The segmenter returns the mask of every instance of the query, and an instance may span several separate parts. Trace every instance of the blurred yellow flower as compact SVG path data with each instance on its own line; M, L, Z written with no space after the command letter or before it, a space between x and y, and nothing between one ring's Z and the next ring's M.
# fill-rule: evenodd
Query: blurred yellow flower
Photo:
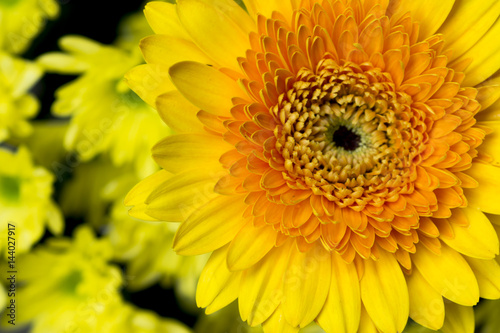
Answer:
M0 51L0 143L12 137L25 137L32 133L32 128L27 120L34 117L37 113L39 109L39 102L33 95L28 92L39 79L42 75L42 71L40 67L33 63L9 55Z
M196 285L200 274L209 256L205 255L186 257L177 255L172 248L172 242L179 224L171 224L136 220L130 217L123 205L123 197L119 197L112 206L107 234L115 251L116 260L126 263L127 287L133 290L144 289L157 282L164 288L174 287L177 298L186 309L195 308L194 303Z
M16 298L17 304L27 304L17 313L19 323L32 323L33 333L60 332L94 332L111 318L101 315L112 307L121 306L121 299L118 291L122 283L121 273L118 268L107 264L112 256L112 248L107 240L96 239L89 227L80 227L75 231L73 239L61 238L53 238L48 240L45 245L39 246L32 252L18 259L19 283Z
M123 306L110 308L112 310L106 313L107 321L102 324L96 331L92 331L92 333L173 333L189 333L192 331L184 325L174 320L170 319L162 318L150 311L139 310L125 303Z
M0 193L0 218L1 222L0 231L7 235L7 227L9 223L16 226L16 253L22 253L27 251L43 236L46 225L53 234L60 234L64 227L63 219L59 210L51 199L54 176L42 167L34 166L29 152L25 147L21 147L14 152L4 147L0 147ZM6 237L0 239L0 249L5 249Z
M32 39L37 36L44 27L47 19L53 19L59 14L59 5L57 0L2 0L0 3L0 50L5 50L10 53L18 54L24 52L29 46Z
M133 169L130 165L125 165L121 167L114 166L109 159L104 156L95 159L87 163L79 163L73 156L68 163L57 164L57 168L58 175L69 179L62 184L60 199L60 206L65 216L76 217L84 217L86 222L95 227L101 227L109 222L109 206L125 191L130 188L137 177Z
M265 332L295 332L315 321L327 332L402 332L409 316L423 326L448 332L472 332L474 320L472 307L481 298L500 298L500 267L494 259L499 253L498 236L485 213L500 214L500 151L499 146L500 48L500 1L324 0L244 0L248 13L230 0L179 0L176 5L151 1L144 12L155 34L140 42L146 63L127 73L128 84L148 103L156 108L167 125L181 134L169 136L153 147L153 156L163 170L140 182L125 199L133 217L182 222L174 240L174 249L185 256L213 252L201 276L197 291L197 303L211 314L238 298L240 316L252 326L262 324Z
M160 138L168 134L169 130L159 119L155 111L140 99L123 81L123 76L130 68L142 62L138 54L110 45L104 45L81 36L65 36L60 41L60 45L65 53L55 52L42 55L37 61L48 71L69 74L79 74L79 78L60 88L56 93L56 101L52 107L53 114L59 117L71 116L70 124L63 143L67 150L76 152L84 162L103 152L108 153L116 166L133 163L139 175L143 177L152 173L157 168L149 153L150 147Z

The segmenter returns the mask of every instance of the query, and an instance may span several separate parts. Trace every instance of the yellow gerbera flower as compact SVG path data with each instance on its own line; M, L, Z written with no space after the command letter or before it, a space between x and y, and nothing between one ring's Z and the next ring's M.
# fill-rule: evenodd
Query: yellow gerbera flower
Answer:
M29 89L37 82L42 75L42 71L37 65L19 58L13 57L0 51L0 143L12 137L23 137L28 136L33 129L27 120L35 116L39 109L39 102L34 96L28 93Z
M0 231L7 235L8 224L15 225L16 253L22 253L27 251L43 236L46 224L52 233L60 234L64 227L63 219L59 210L51 198L54 177L45 168L34 166L29 151L24 147L20 147L16 153L0 145L0 220L3 221L0 227ZM0 249L5 252L7 243L7 236L0 240Z
M247 13L230 0L179 0L176 5L152 1L144 11L156 35L142 39L141 46L147 64L128 72L129 85L146 101L156 106L165 123L180 133L166 138L153 147L153 156L163 170L141 182L127 197L132 216L182 222L173 244L178 254L192 255L214 251L198 283L197 302L210 314L238 298L240 316L252 326L262 324L265 332L295 332L315 320L326 332L402 332L409 316L423 326L457 333L449 318L464 318L464 333L474 326L472 307L481 298L500 298L500 267L494 259L500 249L497 235L486 213L500 214L498 202L500 183L498 136L500 55L498 42L500 1L317 0L245 0Z
M21 304L28 304L22 310L17 313L19 323L32 322L33 332L67 332L71 330L81 332L93 332L105 322L111 320L106 316L100 316L104 311L112 307L119 306L121 298L118 289L122 283L121 273L117 267L111 266L106 262L112 257L112 248L107 240L96 239L89 227L80 227L75 233L73 239L61 238L49 239L46 245L38 247L34 251L19 258L19 287L16 296L16 303Z
M169 133L167 127L158 119L158 115L132 91L127 86L123 81L123 76L127 71L141 62L140 56L127 50L110 45L104 45L81 36L65 36L60 41L61 48L67 53L55 52L46 54L37 59L48 71L66 74L80 74L79 78L56 91L56 101L52 107L52 112L59 117L72 116L64 142L66 150L75 151L83 161L87 161L102 152L107 152L116 166L133 163L138 173L144 177L154 172L157 168L149 155L149 149L158 139Z
M0 3L0 48L10 53L14 53L18 54L24 52L29 46L32 39L36 37L46 24L46 20L55 18L59 12L59 3L55 0L2 0Z

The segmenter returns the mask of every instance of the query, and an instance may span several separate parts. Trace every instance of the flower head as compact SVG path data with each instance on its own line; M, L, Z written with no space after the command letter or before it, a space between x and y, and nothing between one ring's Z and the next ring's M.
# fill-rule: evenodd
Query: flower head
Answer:
M57 0L4 0L0 2L0 49L5 50L10 53L18 54L24 52L29 46L32 39L36 37L46 24L46 20L55 18L59 12L59 6Z
M101 321L106 321L108 317L100 315L112 307L120 305L120 297L118 290L122 283L120 271L117 267L111 266L106 262L112 257L112 248L108 241L96 239L89 227L80 227L75 233L73 241L65 238L51 238L48 243L19 259L19 269L24 272L20 277L23 287L18 290L17 302L31 305L19 314L18 320L24 323L28 321L32 323L34 332L64 332L77 329L81 332L93 332L102 325Z
M266 332L296 331L315 320L326 332L354 332L358 330L401 332L409 316L425 327L448 329L450 321L445 319L445 309L450 318L470 309L480 298L499 298L499 289L485 287L488 282L500 286L496 257L499 249L498 236L485 213L500 214L495 200L500 178L496 142L496 101L500 95L496 73L500 66L496 53L500 6L491 0L491 12L474 4L474 16L468 3L445 1L433 4L423 1L334 0L312 1L244 1L249 14L230 1L179 0L176 5L154 2L146 6L146 15L156 34L140 42L147 64L128 72L128 83L144 100L153 101L165 122L180 134L165 138L153 148L153 156L163 170L133 188L127 199L133 216L183 221L174 240L174 248L179 254L191 255L214 251L199 280L197 304L212 313L238 298L240 316L252 326L262 324ZM482 24L473 34L469 28L478 21Z
M51 198L53 177L45 168L34 166L29 152L25 147L21 147L14 152L4 147L0 147L0 188L0 217L4 222L1 227L6 234L9 224L16 226L16 237L18 241L16 248L17 253L27 252L42 236L46 225L53 234L60 234L65 226L61 214ZM0 240L0 248L6 249L8 239Z
M52 112L59 117L72 116L64 141L65 149L76 153L84 161L88 161L100 153L107 153L116 167L133 163L139 175L145 176L157 170L147 151L158 139L169 133L168 128L160 122L153 109L141 100L123 81L123 75L131 68L141 63L140 56L127 49L111 45L104 45L80 36L65 36L60 41L61 48L66 52L54 52L42 55L37 61L49 71L67 74L79 74L77 79L62 87L56 93L56 101L52 107Z
M37 65L19 58L13 57L0 51L0 143L12 137L18 138L30 135L32 131L32 126L26 121L34 117L39 109L39 102L33 95L28 92L39 79L42 74L42 70Z

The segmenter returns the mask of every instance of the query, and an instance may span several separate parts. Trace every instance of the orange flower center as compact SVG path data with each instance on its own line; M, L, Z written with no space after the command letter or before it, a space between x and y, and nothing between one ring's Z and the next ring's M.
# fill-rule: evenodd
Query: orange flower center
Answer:
M378 6L363 8L357 2L348 8L340 2L327 1L295 11L290 25L276 12L272 18L258 17L258 31L250 34L252 49L247 51L246 57L238 59L242 70L240 81L252 102L235 99L231 118L217 118L225 127L224 139L235 146L235 150L221 156L221 163L230 171L215 187L220 194L246 193L247 209L243 216L252 220L255 227L272 226L277 233L276 246L280 246L289 236L294 238L300 251L307 251L314 242L321 242L326 249L338 252L349 263L357 256L363 258L377 258L380 250L393 252L403 267L411 269L411 254L416 251L415 243L420 242L435 253L440 249L439 234L450 234L450 223L467 224L459 207L468 205L462 188L476 187L477 182L462 172L470 167L485 134L485 130L475 126L474 116L480 109L475 89L460 87L464 77L459 64L448 65L447 52L443 52L444 40L439 34L418 42L418 24L412 22L408 14L400 18L388 18ZM220 126L213 125L212 130L220 131Z

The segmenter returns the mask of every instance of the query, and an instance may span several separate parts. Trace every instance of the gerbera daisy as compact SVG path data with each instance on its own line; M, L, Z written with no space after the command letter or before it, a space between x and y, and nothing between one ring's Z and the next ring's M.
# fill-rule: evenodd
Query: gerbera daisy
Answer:
M9 52L17 54L24 52L29 46L32 39L35 38L46 25L46 20L55 18L59 12L59 5L57 0L2 0L0 3L0 48Z
M34 117L39 109L39 102L33 95L28 92L39 79L42 75L42 71L40 67L33 63L7 54L0 51L0 143L12 137L16 138L25 137L31 134L32 127L27 120Z
M182 222L174 240L174 250L185 256L213 252L199 280L196 302L211 313L238 299L240 316L252 326L262 324L265 332L295 332L315 320L326 332L402 332L409 316L421 325L451 333L450 318L462 317L473 328L472 306L481 298L500 298L500 268L494 259L500 249L497 235L486 213L500 214L498 202L500 179L498 139L498 112L500 53L498 43L500 3L496 1L317 0L269 1L245 0L248 13L229 0L179 0L177 5L158 2L148 4L145 13L156 35L143 39L140 45L147 63L127 73L129 85L145 100L155 104L164 122L180 133L161 140L153 149L153 156L163 170L139 183L130 193L126 201L132 216Z
M28 150L22 146L18 149L9 149L4 146L0 146L0 218L1 222L0 231L7 235L8 224L14 225L17 240L16 249L18 254L26 252L44 235L46 225L53 234L59 234L63 231L64 225L63 219L59 210L51 198L54 176L45 168L34 165ZM5 250L7 243L7 237L0 239L0 250Z

